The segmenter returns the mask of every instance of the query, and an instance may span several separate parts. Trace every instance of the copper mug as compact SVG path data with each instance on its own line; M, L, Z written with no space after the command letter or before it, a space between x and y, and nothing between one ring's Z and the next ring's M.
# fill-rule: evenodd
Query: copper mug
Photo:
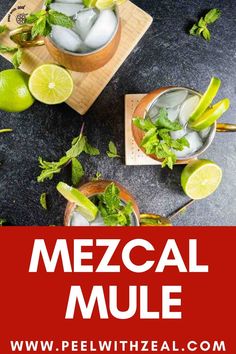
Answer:
M34 40L27 39L27 36L31 31L32 26L28 25L24 25L17 28L17 29L10 32L10 37L14 42L23 47L29 47L40 46L45 44L50 54L56 62L70 70L80 72L91 72L96 70L102 67L110 61L116 52L118 48L120 42L121 34L121 19L120 19L118 7L115 8L116 15L118 20L117 24L116 29L111 39L103 46L91 52L87 53L76 53L70 52L59 47L49 36L45 38L37 38Z
M163 87L156 90L148 94L140 101L135 110L132 117L139 117L145 119L148 111L160 95L178 89L185 89L196 95L201 95L201 93L195 90L184 87L173 86L169 87ZM187 158L178 158L175 164L188 164L191 160L196 159L207 150L213 141L217 132L236 132L236 125L232 124L220 123L215 122L212 126L208 136L203 146L196 152ZM143 152L147 155L144 149L140 146L145 133L137 127L132 123L132 131L134 139L139 148L141 148ZM163 160L157 158L157 156L153 154L147 156L160 162Z
M149 221L155 220L159 220L162 227L163 226L171 226L170 220L164 217L158 215L150 214L140 214L139 208L135 199L131 193L119 183L109 180L103 180L99 181L95 181L89 182L84 184L78 188L86 197L91 198L99 194L103 193L108 185L113 182L119 188L120 192L120 196L121 200L125 203L132 202L134 221L135 226L142 226L145 224L145 226L149 226L154 225ZM76 208L76 204L68 202L66 208L64 216L64 226L71 226L71 221L72 215ZM147 219L149 223L142 223ZM157 223L156 226L160 226Z
M120 192L120 197L122 201L122 202L126 203L130 202L132 203L134 219L135 219L135 226L139 226L140 212L137 203L131 193L119 183L109 180L101 180L99 181L92 181L84 184L78 188L80 192L82 192L87 198L91 198L95 196L104 192L107 186L113 182L119 188ZM64 226L70 226L71 222L72 215L76 208L76 204L69 202L68 201L66 208L64 218Z

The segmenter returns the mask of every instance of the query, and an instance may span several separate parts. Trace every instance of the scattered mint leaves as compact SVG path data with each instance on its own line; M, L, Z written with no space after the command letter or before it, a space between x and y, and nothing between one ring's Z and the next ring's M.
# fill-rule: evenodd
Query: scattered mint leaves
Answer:
M4 226L2 225L5 224L7 221L4 219L0 218L0 226Z
M118 187L113 183L109 184L104 192L98 196L99 203L98 204L98 208L100 212L106 226L130 226L131 222L131 215L133 211L132 204L133 203L129 202L123 206L120 197L120 191Z
M90 180L94 181L98 181L102 179L102 174L100 172L96 172L95 176Z
M52 162L44 161L40 156L38 160L39 162L39 166L42 170L41 174L37 178L37 182L43 182L48 179L50 180L53 179L54 175L60 173L62 169L69 164L75 159L79 157L83 152L89 155L95 156L100 153L98 149L91 146L88 142L87 137L83 135L83 130L84 126L82 126L81 132L79 136L73 139L71 147L65 154L65 156L63 156L56 162ZM79 171L79 166L74 160L74 164L72 167L72 178L76 184L82 172L80 168L80 174ZM76 173L75 171L76 168Z
M82 165L78 159L76 158L72 158L72 165L71 163L72 169L72 183L74 187L78 186L79 182L80 184L81 179L84 175L85 173Z
M9 28L5 25L0 25L0 34L1 34L7 31L8 29Z
M12 129L8 128L4 129L0 129L0 134L3 133L9 133L13 131Z
M167 111L163 108L161 108L158 114L156 121L153 123L149 117L145 119L137 117L133 118L134 125L146 132L142 140L141 145L145 150L148 155L152 154L156 155L159 159L163 160L162 167L168 166L171 170L177 159L173 149L180 151L182 151L185 147L189 147L189 143L186 138L176 139L178 140L173 139L170 134L171 131L177 131L182 129L181 124L177 121L173 122L168 119L168 115Z
M48 209L47 206L47 195L46 193L42 193L40 197L40 203L43 209L47 210Z
M12 63L15 69L18 69L20 66L22 62L22 60L23 52L21 48L18 48L18 49L15 53L12 58Z
M48 9L48 7L51 3L51 1L47 1L46 4L46 9L30 14L26 19L26 23L28 24L32 24L33 26L32 25L31 35L32 39L36 38L38 36L42 36L46 37L50 34L52 29L52 25L57 25L68 28L72 28L74 25L74 21L68 16L64 14L51 9Z
M106 152L108 157L111 158L120 158L120 155L118 155L117 149L114 143L115 142L110 141L109 144L108 149L109 147L109 151Z
M204 19L202 16L198 22L198 23L193 25L189 32L191 34L189 35L198 36L202 36L205 40L210 41L211 37L211 34L207 26L213 23L219 19L221 15L221 10L215 8L215 9L210 10L205 16Z

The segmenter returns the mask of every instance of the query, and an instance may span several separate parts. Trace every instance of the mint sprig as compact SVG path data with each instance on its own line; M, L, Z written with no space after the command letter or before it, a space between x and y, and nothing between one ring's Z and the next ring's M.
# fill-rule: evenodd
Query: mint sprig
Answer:
M162 167L168 166L171 170L177 159L173 149L180 151L182 151L185 147L189 147L189 143L186 138L177 139L173 139L170 134L171 131L177 131L182 129L181 124L177 121L173 122L168 119L168 114L165 108L161 108L154 123L149 117L145 119L138 117L133 118L133 124L145 132L145 134L141 142L141 147L143 147L148 155L152 154L156 155L159 159L163 160Z
M83 135L83 130L84 126L82 126L81 132L79 136L73 139L70 149L56 162L49 162L42 159L40 156L38 160L39 162L39 166L42 170L41 174L37 178L37 182L43 182L48 179L52 180L55 174L59 174L63 168L72 162L72 181L74 185L77 185L84 174L82 166L80 163L75 161L83 152L89 155L94 156L99 155L99 150L91 146L88 142L87 137Z
M123 206L120 196L120 191L118 187L113 183L107 186L104 192L98 196L99 203L98 204L98 208L100 212L106 226L131 226L131 215L133 211L132 204L133 203L129 202Z
M110 141L108 147L109 150L106 153L109 158L120 158L120 154L119 156L115 143L114 145L114 142Z
M28 24L32 24L31 35L32 39L36 38L38 36L42 36L47 37L51 32L53 24L54 25L58 25L66 28L70 28L71 29L74 25L74 21L68 16L64 14L48 8L51 2L47 2L47 5L45 10L41 10L35 13L30 14L26 19L26 23Z
M201 19L197 23L193 25L189 32L191 36L202 36L205 40L210 41L211 37L211 34L209 30L208 25L212 24L213 23L219 19L221 15L221 10L220 10L216 8L211 10L205 15L206 16L199 18Z

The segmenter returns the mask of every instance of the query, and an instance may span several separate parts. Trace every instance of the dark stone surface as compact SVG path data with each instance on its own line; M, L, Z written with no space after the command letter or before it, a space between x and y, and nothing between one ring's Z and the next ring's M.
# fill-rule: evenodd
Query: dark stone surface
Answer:
M232 106L222 120L236 122L236 0L184 0L180 1L160 0L133 1L154 17L153 25L84 118L86 122L86 132L91 143L97 146L101 151L101 156L93 158L82 157L88 179L100 170L104 177L114 179L125 185L137 198L141 211L165 214L169 214L188 200L181 190L180 183L180 174L183 167L176 167L173 172L153 166L128 167L124 165L124 161L108 159L105 152L110 139L117 144L120 153L124 155L123 95L127 93L138 93L147 92L164 85L184 85L203 91L213 75L220 77L223 83L218 98L230 97ZM52 181L40 184L35 181L40 171L37 163L38 155L50 160L56 160L69 148L72 138L78 135L82 121L81 117L66 105L51 107L36 103L31 109L21 114L12 114L0 112L0 128L10 127L14 129L14 134L0 135L0 159L3 163L0 169L0 217L5 217L12 225L58 225L62 223L65 201L55 192L55 185L59 180L70 181L68 168ZM223 168L224 174L223 182L217 192L208 199L195 203L188 211L175 220L175 225L236 225L236 134L217 134L215 141L204 156L215 161ZM212 41L208 43L201 39L190 37L185 31L204 11L218 6L223 12L223 16L212 28ZM49 211L44 211L38 202L41 192L49 193ZM0 3L0 13L2 17L15 0L5 0ZM1 57L0 62L1 70L9 68L10 64Z

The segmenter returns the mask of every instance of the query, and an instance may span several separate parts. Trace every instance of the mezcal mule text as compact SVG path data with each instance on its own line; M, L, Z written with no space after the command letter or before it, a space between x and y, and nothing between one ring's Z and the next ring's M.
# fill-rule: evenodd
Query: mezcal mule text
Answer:
M170 267L174 268L180 273L205 273L209 272L209 265L198 265L198 244L196 239L188 239L188 262L185 262L180 249L175 239L168 239L159 252L159 256L155 258L154 253L156 249L152 243L144 239L134 239L121 246L121 239L73 239L73 257L70 256L68 243L66 239L58 239L50 253L44 239L35 239L29 269L29 273L34 273L39 272L40 263L49 274L55 272L60 261L64 273L120 273L124 270L134 273L143 273L151 271L155 273L163 273ZM67 319L75 319L77 306L83 319L91 319L97 306L100 319L114 318L123 320L131 318L138 314L140 319L182 319L181 301L182 285L171 285L163 285L160 292L161 302L161 311L151 311L149 304L150 290L147 285L132 285L128 286L128 308L124 310L119 310L118 302L119 287L115 285L109 285L109 289L106 293L103 285L93 285L89 299L86 303L82 286L78 285L72 285L70 290L65 317ZM137 259L132 256L135 252L142 256ZM175 311L177 306L179 311ZM119 257L117 262L117 254ZM98 257L96 251L98 251Z

